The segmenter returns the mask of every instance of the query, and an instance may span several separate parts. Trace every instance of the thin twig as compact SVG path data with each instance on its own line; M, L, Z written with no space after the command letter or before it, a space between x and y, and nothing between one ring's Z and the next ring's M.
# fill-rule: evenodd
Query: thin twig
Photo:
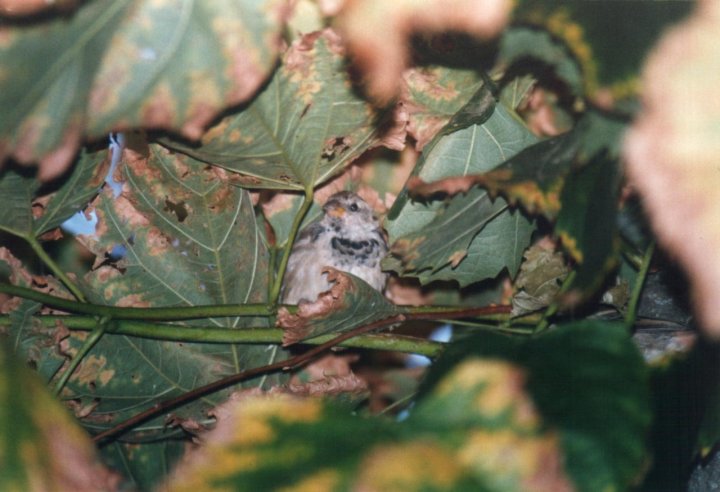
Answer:
M629 329L632 328L635 323L637 315L637 309L643 288L649 269L655 248L655 243L651 241L644 254L638 273L625 316L625 324Z

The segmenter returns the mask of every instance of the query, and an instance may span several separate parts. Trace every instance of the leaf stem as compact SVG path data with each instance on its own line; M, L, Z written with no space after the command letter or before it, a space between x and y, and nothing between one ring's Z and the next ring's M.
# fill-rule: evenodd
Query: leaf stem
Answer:
M55 396L59 396L62 390L71 376L73 374L84 358L106 332L111 318L104 317L96 320L96 324L78 351L72 359L68 367L60 377L55 386L53 392Z
M631 297L628 304L628 308L625 317L625 324L628 329L630 329L634 326L637 316L637 309L643 288L655 249L655 243L654 241L650 243L645 252L640 266Z
M313 191L312 187L307 187L305 191L304 199L294 219L287 242L284 249L276 277L271 290L269 301L272 306L277 306L284 277L291 251L303 220L308 211L312 205L313 201Z
M534 333L539 333L545 331L549 326L550 318L556 314L560 306L560 297L571 287L576 275L576 271L572 270L567 276L563 282L552 303L547 308L543 314L541 319L536 328Z
M113 329L111 335L130 336L149 339L196 343L241 344L282 344L283 330L278 328L234 329L196 326L192 327L130 320L113 320ZM423 355L430 357L435 356L444 344L410 336L382 334L361 335L340 345L346 347L393 351ZM92 316L75 316L59 315L57 316L39 316L34 318L45 326L52 327L60 320L69 330L92 331L98 322ZM326 342L333 338L332 333L301 342L305 344L318 345ZM7 326L11 324L10 316L0 316L0 326Z
M0 282L0 293L3 293L36 301L51 307L71 312L100 316L105 316L117 319L174 320L215 317L248 316L266 316L272 314L271 308L264 304L218 305L145 308L106 306L74 301L46 294L27 288Z
M33 236L23 236L36 254L53 273L64 284L77 300L84 303L86 299L82 292L68 276L46 252L38 240Z

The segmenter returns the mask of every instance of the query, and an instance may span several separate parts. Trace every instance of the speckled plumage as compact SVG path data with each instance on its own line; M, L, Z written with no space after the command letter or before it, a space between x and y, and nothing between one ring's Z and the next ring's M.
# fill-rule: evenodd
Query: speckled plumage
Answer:
M379 224L370 206L355 193L344 191L331 195L324 206L324 216L301 231L292 250L284 280L282 303L296 304L301 300L314 301L320 293L330 289L331 285L322 272L323 267L329 266L352 274L362 279L378 291L382 291L385 286L387 275L381 271L380 261L387 253L388 247Z

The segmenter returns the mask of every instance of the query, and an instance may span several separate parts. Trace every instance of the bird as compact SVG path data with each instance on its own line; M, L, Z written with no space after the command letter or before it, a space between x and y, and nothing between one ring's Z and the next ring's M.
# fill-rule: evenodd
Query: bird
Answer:
M381 271L380 260L389 252L384 233L369 204L355 193L348 191L340 191L329 197L323 207L323 218L310 224L301 230L292 248L284 278L281 301L286 304L297 304L303 301L315 301L319 294L330 289L331 285L322 269L329 266L360 278L376 290L383 292L388 275Z

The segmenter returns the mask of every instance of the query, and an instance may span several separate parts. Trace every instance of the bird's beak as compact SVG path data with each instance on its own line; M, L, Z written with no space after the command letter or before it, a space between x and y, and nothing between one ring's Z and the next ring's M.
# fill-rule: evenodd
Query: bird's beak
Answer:
M327 210L327 214L335 218L342 218L345 214L346 211L344 207L340 206L334 206L336 207L331 207Z

